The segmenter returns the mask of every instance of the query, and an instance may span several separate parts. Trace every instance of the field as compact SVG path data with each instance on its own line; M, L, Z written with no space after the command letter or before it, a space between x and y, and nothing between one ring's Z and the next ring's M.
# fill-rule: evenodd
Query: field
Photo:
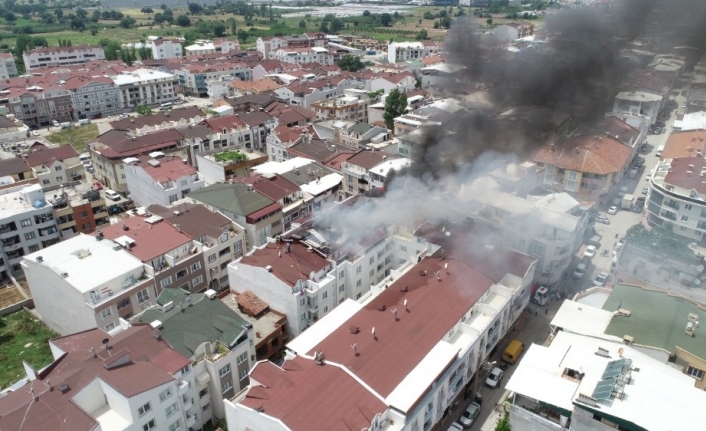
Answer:
M98 136L98 129L97 125L92 123L87 125L79 126L75 126L55 132L47 136L48 141L61 145L71 144L78 153L83 153L86 149L86 142L95 138Z
M51 363L53 358L47 340L59 336L44 325L26 310L22 310L0 319L0 365L0 387L5 387L25 376L22 360L26 361L37 370Z

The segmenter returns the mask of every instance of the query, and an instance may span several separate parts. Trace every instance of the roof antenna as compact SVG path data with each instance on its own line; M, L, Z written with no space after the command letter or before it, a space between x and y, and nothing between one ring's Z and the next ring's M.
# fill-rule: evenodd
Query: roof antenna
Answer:
M357 343L355 343L351 345L352 350L353 349L355 357L356 356L358 356L357 347Z
M409 312L408 305L408 300L406 299L405 298L403 303L406 311Z
M435 275L438 281L441 281L440 274L439 276L439 271L437 271L436 270Z
M372 334L374 339L377 340L375 329L375 327L373 327L371 331Z
M395 321L399 321L399 319L397 315L397 310L396 308L392 310L392 312L394 315Z
M447 275L449 275L448 266L448 262L446 262L444 266L445 271Z

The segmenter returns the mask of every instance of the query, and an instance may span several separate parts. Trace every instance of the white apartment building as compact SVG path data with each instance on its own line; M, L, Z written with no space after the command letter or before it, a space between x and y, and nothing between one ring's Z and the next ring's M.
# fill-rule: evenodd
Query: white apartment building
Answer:
M635 92L621 92L616 95L613 108L613 113L621 113L645 116L649 119L649 124L654 124L657 120L659 111L663 102L663 96L641 91Z
M112 79L102 76L76 76L64 81L63 86L71 92L71 98L75 112L76 118L81 119L101 118L116 114L121 111L120 92Z
M47 203L41 185L34 184L20 188L19 187L0 189L0 245L0 280L8 275L21 275L23 269L21 263L23 256L36 252L60 241L60 233L55 219L52 205Z
M49 344L54 360L52 364L40 372L27 365L25 369L27 376L5 391L0 399L0 407L5 414L0 419L0 428L13 430L68 429L75 431L107 430L122 431L169 431L201 429L203 425L202 416L194 400L198 399L196 376L190 360L168 345L157 330L146 324L131 326L123 321L123 326L111 334L96 329L50 340ZM29 392L34 397L26 397Z
M100 46L88 46L78 45L80 46L56 47L42 47L34 49L30 51L25 51L22 56L26 71L40 68L64 66L82 64L96 60L105 60L104 49Z
M117 242L105 238L100 234L93 236L80 234L45 249L28 255L21 261L35 305L45 324L58 333L64 335L96 328L110 332L120 325L119 320L140 312L155 303L154 270L132 255Z
M440 50L439 44L429 41L423 41L421 42L393 42L388 45L388 61L391 63L405 62L411 60L417 60L429 56L438 54Z
M0 79L7 79L17 77L18 73L15 61L13 55L10 53L0 53Z
M239 431L248 429L275 430L293 429L296 425L288 416L278 414L275 407L285 400L296 400L295 410L310 413L297 419L296 426L306 429L338 429L345 424L356 429L373 429L381 431L408 431L429 430L444 418L447 411L458 399L491 352L508 332L527 304L533 275L533 259L511 252L495 249L496 257L508 252L515 264L502 266L493 276L485 275L487 260L470 257L447 241L444 247L399 271L371 289L374 293L365 301L346 300L288 344L286 360L273 375L272 363L258 363L250 375L250 388L225 404L229 429ZM274 382L284 379L291 381L286 395ZM337 415L326 415L335 405ZM434 228L441 237L445 237L440 228Z
M149 155L127 158L123 160L124 164L125 179L127 183L127 188L134 203L139 206L144 206L155 204L167 206L183 198L189 193L203 188L205 184L204 179L195 168L188 164L186 160L172 155L166 156L161 152L154 152Z
M317 120L337 120L359 122L367 122L367 110L370 103L370 99L367 92L363 90L353 89L346 89L343 96L332 99L324 100L312 103L311 106L315 111Z
M122 109L134 109L141 105L157 105L163 103L172 102L178 99L177 87L179 84L179 80L176 76L172 74L150 69L138 69L133 71L126 71L118 75L110 76L119 90L120 104Z
M164 39L160 38L152 42L152 58L156 60L160 59L183 58L183 48L180 39Z
M288 45L287 40L283 37L259 37L256 42L256 49L262 54L264 59L268 59L272 58L270 54L275 51L281 48L286 48Z
M269 53L269 58L280 61L284 63L295 64L300 64L317 62L323 65L330 65L334 64L333 55L325 47L304 47L300 48L280 48Z
M183 93L203 97L209 95L208 90L208 82L219 79L221 77L228 77L229 82L235 79L250 81L252 76L252 69L243 63L226 62L214 65L188 64L172 72L178 77Z

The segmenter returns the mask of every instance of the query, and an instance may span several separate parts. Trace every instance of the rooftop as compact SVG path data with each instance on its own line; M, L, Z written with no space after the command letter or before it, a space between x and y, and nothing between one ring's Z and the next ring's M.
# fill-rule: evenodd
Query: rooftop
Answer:
M581 136L568 138L559 145L550 144L541 146L535 154L533 160L538 163L555 166L562 169L578 172L603 175L620 172L628 162L631 156L631 148L612 136Z
M286 316L283 314L270 309L268 304L248 290L240 294L232 292L221 299L223 303L237 314L243 319L252 324L255 332L255 343L259 343L262 339L266 339L273 333L281 329L280 325L284 326L286 322Z
M190 121L198 117L202 119L207 115L198 107L192 106L190 107L174 109L167 112L157 112L150 115L143 115L110 122L111 128L119 130L130 130L141 129L146 126L152 127L166 123L184 121Z
M167 208L160 205L150 205L147 209L150 213L158 215L164 218L172 224L178 224L183 232L195 239L206 236L217 239L225 232L235 228L232 221L220 213L212 211L200 204L181 203L177 207Z
M198 171L181 158L173 155L169 155L155 159L147 155L138 156L138 161L135 165L141 167L155 182L162 183L172 181L177 181L184 177L197 175Z
M621 338L625 335L630 335L635 339L633 343L663 349L670 353L675 352L675 347L679 347L701 358L706 360L706 343L700 339L702 329L697 325L694 337L685 334L685 330L690 312L699 316L704 315L703 305L698 304L677 296L673 296L663 292L646 290L642 288L617 284L613 288L602 309L609 311L615 311L621 302L623 309L631 311L630 317L617 316L613 318L604 333Z
M25 172L32 171L30 166L25 159L17 157L12 157L7 159L0 159L0 177L6 176L10 176Z
M123 86L132 85L147 81L175 81L179 78L172 74L163 72L153 69L138 69L133 71L127 71L117 75L110 76L117 86Z
M366 170L369 170L379 165L385 161L389 156L389 154L381 151L368 151L364 150L359 152L355 155L347 160L346 164L358 166Z
M30 211L42 208L45 208L47 212L51 212L51 207L46 205L45 197L41 187L37 184L26 186L19 190L8 189L0 190L0 220L16 215L23 212Z
M672 132L667 138L661 158L668 159L695 156L699 150L703 155L706 150L706 130L696 130L692 131Z
M205 342L214 343L218 340L230 348L247 329L248 322L241 318L220 300L207 298L205 294L188 294L180 289L164 289L157 298L158 306L148 309L139 317L139 321L148 324L158 320L162 323L160 331L163 338L178 352L186 358L193 358L198 348ZM168 310L165 305L171 303L174 307Z
M369 172L379 175L386 178L390 171L397 171L404 168L411 166L411 160L404 158L400 158L386 161L369 170L371 171Z
M247 185L238 183L232 184L214 184L193 192L188 195L189 198L203 203L210 206L241 216L247 216L274 204L279 205L272 200L258 192L250 189Z
M274 201L279 201L301 190L299 187L282 176L278 174L267 174L265 175L261 175L246 177L240 177L236 178L236 181L246 184L253 184L253 189Z
M309 280L311 272L319 272L330 266L331 262L316 253L309 252L307 247L299 243L290 243L290 252L286 251L284 243L280 244L273 242L269 242L261 248L254 249L252 253L245 256L240 260L240 264L264 268L271 268L270 272L275 276L293 288L299 280Z
M181 246L191 242L191 238L186 234L177 230L174 225L160 218L154 223L147 221L151 219L141 216L136 216L123 219L122 223L118 223L108 226L102 227L102 234L108 238L121 243L121 238L127 237L132 240L132 244L125 249L143 262L148 262L153 259L161 256Z
M27 163L33 167L41 165L51 166L56 160L63 160L74 157L78 157L78 154L71 145L66 145L50 148L40 144L38 145L33 145L30 152L26 157Z
M664 179L664 187L675 186L690 192L694 191L700 195L706 195L706 182L704 176L706 172L706 162L702 156L693 156L691 157L684 157L672 159L669 164L669 168ZM654 182L659 183L659 175L655 175ZM691 196L696 198L698 196Z
M589 306L569 300L564 300L552 321L551 325L565 331L588 335L602 336L613 318L613 310L609 311L594 307Z
M638 91L639 92L621 92L616 95L616 99L633 101L644 102L657 102L662 100L662 96L650 93Z
M97 137L95 142L90 144L91 148L106 157L111 158L134 156L148 153L172 146L178 145L184 137L177 129L167 129L152 132L138 136L128 132L120 130L111 130L104 133Z

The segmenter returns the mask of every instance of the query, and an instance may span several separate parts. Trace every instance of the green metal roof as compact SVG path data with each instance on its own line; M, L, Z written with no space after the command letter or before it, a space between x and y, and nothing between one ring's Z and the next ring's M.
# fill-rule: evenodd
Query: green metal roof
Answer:
M225 211L239 215L246 216L274 203L274 201L253 190L249 190L245 184L238 183L230 184L226 183L222 184L218 183L195 191L188 194L188 197L198 201Z
M229 346L233 344L249 323L240 317L218 299L210 300L203 294L193 294L189 295L177 288L164 289L158 298L159 307L154 307L144 312L139 318L140 322L149 323L159 320L162 324L161 336L174 348L185 357L190 358L194 356L194 352L202 343L220 341ZM168 311L160 311L169 302L173 302L173 308ZM187 296L190 297L190 305L187 305Z
M348 128L348 132L352 132L357 133L360 135L363 135L373 128L369 123L363 122L359 122L355 124Z
M644 290L639 287L620 285L616 285L602 308L608 311L616 311L620 302L621 308L631 311L631 317L616 316L612 318L606 330L606 334L622 337L628 335L634 337L634 343L663 349L673 354L677 346L701 358L706 359L706 345L703 341L704 334L699 333L706 331L706 327L695 327L695 336L686 335L685 331L690 313L698 315L700 320L706 313L693 303L681 298L668 295L662 292Z

